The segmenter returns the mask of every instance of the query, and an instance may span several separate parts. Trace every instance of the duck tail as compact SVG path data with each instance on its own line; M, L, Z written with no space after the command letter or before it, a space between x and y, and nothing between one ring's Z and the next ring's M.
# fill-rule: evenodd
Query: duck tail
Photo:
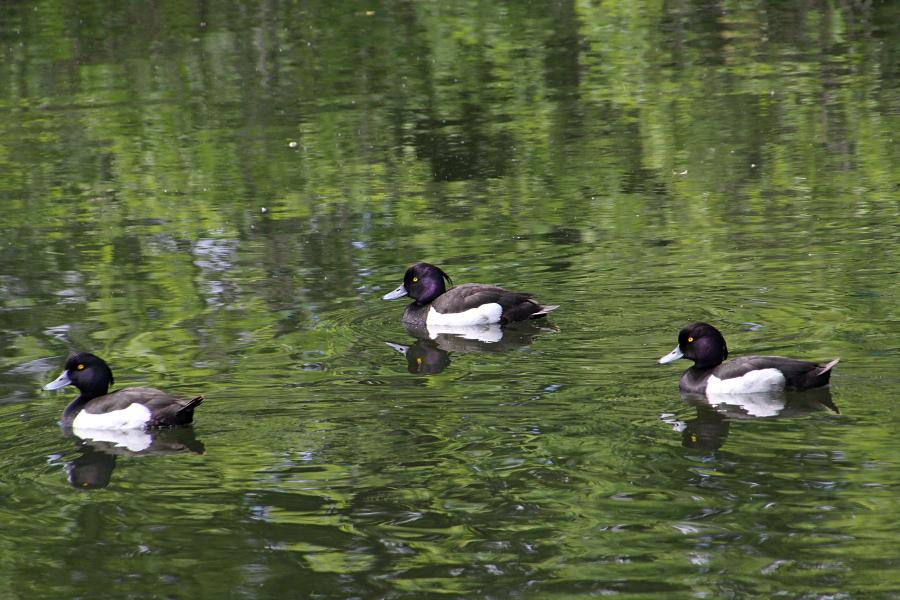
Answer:
M194 409L205 400L204 396L199 395L186 402L178 411L178 414L191 418L193 414Z
M808 387L819 387L828 385L830 381L831 370L840 360L840 358L836 358L826 363L818 365L808 373Z
M820 365L814 372L816 376L824 375L829 373L833 367L839 363L840 358L838 357L823 365Z

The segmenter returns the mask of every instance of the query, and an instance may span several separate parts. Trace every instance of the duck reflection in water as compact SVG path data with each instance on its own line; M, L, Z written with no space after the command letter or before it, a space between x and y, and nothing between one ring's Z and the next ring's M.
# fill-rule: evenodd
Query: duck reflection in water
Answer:
M68 480L73 487L81 489L94 489L106 487L109 483L118 457L160 456L185 452L204 454L205 448L202 442L196 439L193 427L183 427L151 430L105 431L99 436L95 431L92 438L82 438L75 434L70 427L63 427L64 434L76 440L80 456L64 464Z
M661 415L661 419L682 435L682 445L687 448L694 448L713 451L719 449L725 442L729 434L731 423L735 421L764 418L793 418L806 416L818 412L830 412L834 414L841 414L834 402L829 388L817 388L813 390L746 394L703 394L681 393L684 402L695 407L697 414L695 418L683 421L668 413Z
M538 325L530 320L503 327L499 324L487 324L463 327L453 326L445 326L437 327L404 323L404 329L417 340L409 346L386 341L386 344L406 357L408 372L415 374L431 375L440 373L451 363L450 354L454 352L462 353L475 352L504 352L530 345L539 334L559 331L548 324Z

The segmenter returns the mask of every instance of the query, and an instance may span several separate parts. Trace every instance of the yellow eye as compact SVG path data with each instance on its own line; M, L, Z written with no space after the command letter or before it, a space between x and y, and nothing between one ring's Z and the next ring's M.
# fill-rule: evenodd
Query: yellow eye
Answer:
M84 369L85 367L85 365L81 363L79 363L76 368L79 370L79 371Z
M417 277L413 277L412 280L413 283L415 283L419 281L419 278Z
M694 341L694 338L689 336L687 339L687 342L690 343Z

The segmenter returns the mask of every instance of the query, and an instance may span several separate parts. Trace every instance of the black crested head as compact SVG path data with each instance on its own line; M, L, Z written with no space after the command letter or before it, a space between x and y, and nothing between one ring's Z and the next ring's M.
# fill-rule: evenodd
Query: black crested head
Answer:
M65 369L71 382L82 394L82 398L91 398L105 395L114 381L111 369L103 359L95 355L84 352L76 352L69 355L65 364Z
M706 368L715 366L725 361L728 355L728 349L723 335L712 325L702 322L697 322L684 326L679 333L678 344L685 358L694 361L696 367Z
M452 280L443 270L434 265L422 262L411 266L406 272L404 278L404 285L409 296L419 304L428 304L446 291L446 284L452 285Z

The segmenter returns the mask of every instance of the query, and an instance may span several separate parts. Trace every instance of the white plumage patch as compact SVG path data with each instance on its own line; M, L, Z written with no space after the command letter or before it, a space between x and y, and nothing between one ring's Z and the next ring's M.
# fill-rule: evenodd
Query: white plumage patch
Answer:
M714 394L743 394L780 391L784 389L786 381L785 377L777 368L767 368L752 371L742 376L723 380L713 375L709 377L706 390L707 395Z
M784 409L786 400L783 393L778 391L741 394L707 394L707 399L711 406L720 407L724 405L737 407L743 410L747 415L755 417L768 417L777 416Z
M151 412L145 405L133 403L126 408L99 414L95 414L82 410L78 413L72 423L73 430L77 428L87 430L114 430L137 429L144 428L151 418Z
M81 439L111 443L118 447L124 448L133 452L139 452L149 448L153 440L150 433L140 429L115 430L107 429L86 429L73 426L72 433Z
M471 340L475 340L487 343L495 343L500 341L503 336L503 331L499 324L495 323L491 324L472 325L464 326L436 325L426 326L430 339L437 339L440 334L447 334Z
M453 313L443 314L436 311L434 307L430 307L426 320L426 326L439 326L462 327L495 323L499 323L502 313L502 308L500 304L496 303L487 303L460 313Z

